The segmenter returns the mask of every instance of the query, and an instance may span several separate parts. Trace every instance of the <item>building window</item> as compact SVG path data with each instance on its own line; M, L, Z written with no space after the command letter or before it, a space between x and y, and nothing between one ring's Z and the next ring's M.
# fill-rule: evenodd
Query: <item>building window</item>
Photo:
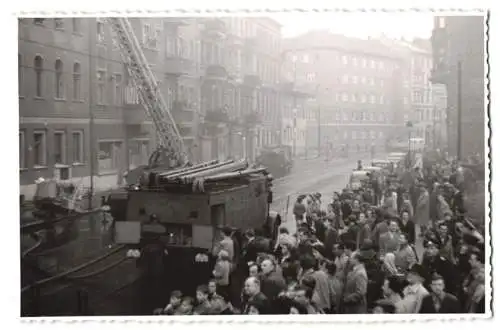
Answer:
M362 60L362 67L365 68L367 67L367 61L364 57Z
M371 115L371 121L375 121L374 122L377 120L376 117L376 112L372 112Z
M149 42L151 38L152 31L151 26L150 24L143 24L143 26L142 33L143 31L142 40L143 46L148 46Z
M375 97L374 95L370 95L370 102L371 104L375 104L375 100L376 102Z
M382 94L380 97L380 104L384 104L384 97Z
M370 67L373 69L375 69L375 60L370 60Z
M54 25L55 29L62 30L64 29L64 19L62 18L54 18Z
M445 28L446 26L446 18L444 17L439 17L438 20L438 27L441 28Z
M82 164L84 161L84 156L83 158L84 150L83 131L76 131L72 132L72 158L73 164Z
M372 77L370 77L369 80L371 86L374 86L375 82L374 83L374 78Z
M25 158L26 146L25 135L24 131L19 131L19 168L22 169L26 168L26 156Z
M36 89L35 90L35 96L40 98L43 97L43 60L41 56L37 55L34 60L35 80Z
M105 104L105 98L106 94L105 93L106 79L106 75L105 71L101 70L99 70L97 74L98 78L97 85L97 104L101 105Z
M104 23L98 20L97 23L96 28L97 34L97 38L98 42L104 42L105 38L104 25Z
M63 99L64 97L64 92L63 71L63 63L59 58L55 63L55 98L58 99Z
M122 89L123 91L123 79L121 74L115 74L114 77L115 88L114 89L114 104L116 105L120 105L122 104L123 96Z
M348 59L346 55L342 55L342 63L345 65L349 64L348 63Z
M310 82L314 82L316 77L316 74L314 73L308 73L306 76L307 81Z
M352 63L354 67L356 67L358 63L357 62L357 58L355 57L352 58Z
M384 81L382 78L380 81L380 86L383 87L384 87Z
M129 144L130 156L130 162L132 169L139 166L148 164L149 154L149 140L131 140Z
M73 33L81 33L81 19L79 18L72 18L72 25Z
M46 136L46 132L44 131L35 131L33 135L33 140L34 144L32 149L34 154L33 156L34 166L43 167L47 165L47 153Z
M349 119L348 113L346 112L344 112L343 115L343 119L344 121L348 121Z
M347 93L342 93L342 101L346 102L350 99L349 98Z
M99 173L114 172L123 168L124 160L122 156L122 141L100 141L98 144L98 163Z
M18 95L21 96L23 95L23 72L22 55L20 54L18 54Z
M367 80L366 82L366 77L362 76L364 77L361 77L361 82L362 84L366 84Z
M73 70L73 100L77 101L81 100L81 67L79 63L74 63Z
M384 63L381 61L380 60L378 67L381 71L382 70L384 69Z
M352 139L355 140L357 139L357 136L356 131L352 131L351 136Z
M55 164L65 164L66 162L65 137L65 132L55 132L54 135L54 152L53 150L54 160Z
M342 77L342 82L343 84L347 84L349 79L347 74L344 74Z
M406 105L408 104L408 97L404 96L406 97L403 97L403 104Z
M367 99L365 94L361 94L361 103L366 103Z
M302 57L302 62L305 63L309 63L309 56L308 54L304 54Z
M357 84L358 82L358 77L356 76L352 76L352 80L353 84Z
M45 18L34 18L33 21L33 23L39 25L43 25L45 20Z
M357 99L355 94L351 94L351 100L352 102L356 102Z

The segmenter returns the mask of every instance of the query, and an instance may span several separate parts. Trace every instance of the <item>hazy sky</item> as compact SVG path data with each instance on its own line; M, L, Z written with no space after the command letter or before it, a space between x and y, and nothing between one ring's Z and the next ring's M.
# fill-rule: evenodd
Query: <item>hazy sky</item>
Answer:
M399 38L402 37L410 39L414 37L430 38L433 26L433 16L429 13L422 14L414 13L339 13L297 14L293 13L291 14L276 14L272 16L283 25L282 32L285 37L291 37L305 32L309 30L320 29L327 29L332 32L355 37L365 38L369 36L377 37L383 34L389 37Z

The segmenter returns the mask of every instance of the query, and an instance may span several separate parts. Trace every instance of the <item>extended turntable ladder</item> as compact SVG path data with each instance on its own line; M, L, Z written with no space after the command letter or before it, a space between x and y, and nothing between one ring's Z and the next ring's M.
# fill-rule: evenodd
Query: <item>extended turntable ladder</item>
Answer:
M110 24L115 34L116 41L119 46L121 55L128 68L130 75L139 95L139 99L145 110L153 122L159 139L160 153L166 154L167 157L175 161L178 166L184 166L188 161L187 153L185 149L184 142L172 115L158 87L156 79L151 70L130 22L127 18L107 18L108 23Z

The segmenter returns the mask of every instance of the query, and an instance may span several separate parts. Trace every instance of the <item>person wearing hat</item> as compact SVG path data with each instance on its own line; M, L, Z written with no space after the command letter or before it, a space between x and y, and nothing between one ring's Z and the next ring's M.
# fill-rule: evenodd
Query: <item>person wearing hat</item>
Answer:
M373 307L374 302L379 298L380 294L380 289L383 284L384 274L382 267L382 264L378 257L378 253L376 251L372 241L366 238L359 249L359 251L364 259L364 265L368 276L367 293L366 297L367 299L367 305L369 309Z
M440 246L438 241L434 240L427 240L424 244L425 250L424 257L422 261L422 266L427 272L429 276L434 273L440 274L444 279L445 284L447 291L453 294L457 294L458 287L456 269L455 265L445 257L440 255ZM427 277L425 283L428 287L431 283L431 278Z
M429 293L423 284L427 277L427 273L425 268L419 264L414 264L407 275L408 286L403 290L403 295L404 297L399 306L398 313L403 314L415 314L419 312L422 304L423 298L430 294Z
M293 208L293 213L295 217L295 220L300 223L301 222L305 220L306 212L306 207L303 201L306 197L305 195L302 195L298 196Z

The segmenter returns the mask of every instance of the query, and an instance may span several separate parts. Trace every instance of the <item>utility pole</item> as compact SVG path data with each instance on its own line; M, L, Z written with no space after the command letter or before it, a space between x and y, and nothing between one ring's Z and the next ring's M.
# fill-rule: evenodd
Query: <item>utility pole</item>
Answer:
M461 160L462 156L462 62L458 60L457 71L457 160Z
M92 65L92 35L96 36L96 32L92 28L92 26L89 26L88 44L89 58L89 120L89 157L90 179L90 183L89 202L88 206L91 211L93 206L94 184L94 172L95 160L94 127L93 99L93 77L96 72ZM89 25L91 25L94 20L92 19L88 19Z
M318 159L321 155L321 107L322 106L318 105L317 113L318 139Z
M295 159L296 155L296 149L297 129L297 111L296 88L297 68L297 58L293 58L293 70L294 74L293 87L292 94L293 92L293 112L294 116L293 121L293 156Z

